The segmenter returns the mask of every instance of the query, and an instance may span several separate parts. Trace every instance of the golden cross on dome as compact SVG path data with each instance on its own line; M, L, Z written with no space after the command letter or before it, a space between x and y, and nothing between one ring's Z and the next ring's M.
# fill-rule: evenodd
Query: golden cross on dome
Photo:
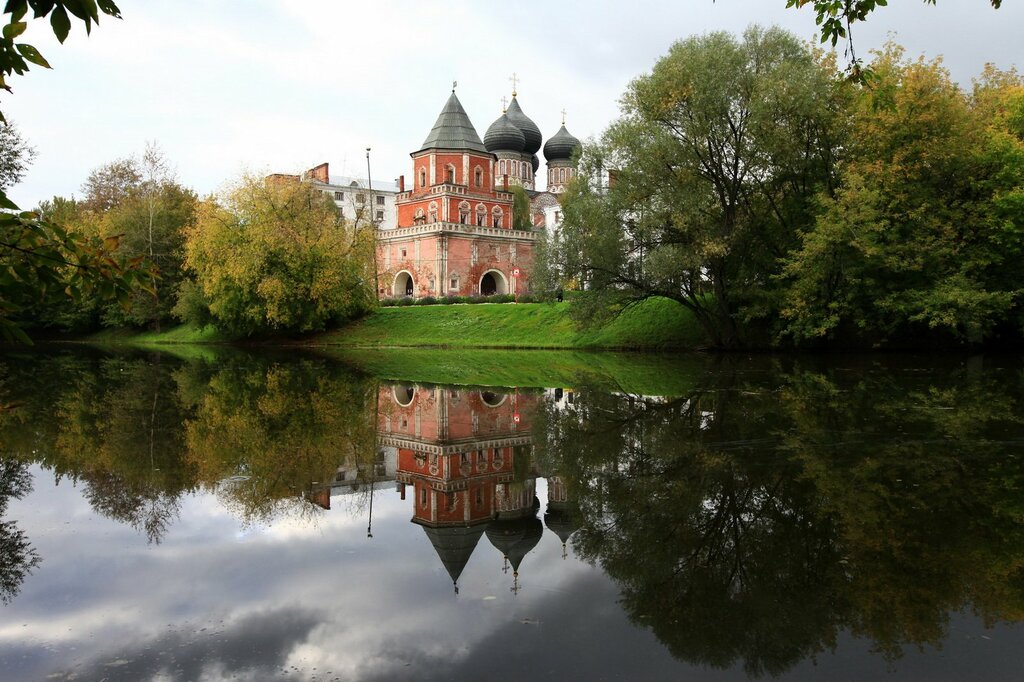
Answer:
M512 92L512 96L516 98L517 92L517 85L520 79L514 71L512 75L509 79L512 83L513 87Z
M502 112L506 114L507 108L507 98L504 96L501 97L502 108Z
M561 110L562 118L562 124L564 127L566 120L566 111L564 108Z

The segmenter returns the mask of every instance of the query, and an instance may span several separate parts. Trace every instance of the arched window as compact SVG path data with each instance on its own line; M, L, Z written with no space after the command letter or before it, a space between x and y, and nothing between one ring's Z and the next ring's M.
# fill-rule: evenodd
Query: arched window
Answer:
M482 204L478 204L476 207L476 226L483 226L486 220L486 216L487 208Z
M438 222L438 206L436 202L431 202L428 207L429 213L429 222L434 223Z
M503 210L496 205L492 211L492 221L493 227L498 228L502 226Z
M499 174L502 175L506 174L506 161L504 160L500 160L499 163Z
M560 182L564 183L565 179L565 173L566 169L564 168L560 168L562 169L559 169Z
M419 168L419 186L422 188L426 186L426 170L423 168Z
M424 224L426 221L426 216L424 211L422 207L416 210L414 218L414 224Z
M446 167L446 182L450 184L455 184L455 166L449 163Z
M460 224L469 224L470 206L468 201L461 201L458 208L459 208Z
M481 168L477 166L474 171L475 186L480 189L483 185L483 172Z

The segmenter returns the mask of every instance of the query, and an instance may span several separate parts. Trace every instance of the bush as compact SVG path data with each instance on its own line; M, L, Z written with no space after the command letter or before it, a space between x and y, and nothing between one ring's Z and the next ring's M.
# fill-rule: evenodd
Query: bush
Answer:
M473 295L468 297L466 302L470 304L478 304L487 302L487 298L479 295Z
M392 297L387 297L379 301L379 305L382 307L391 307L399 305L399 299Z
M489 301L493 303L506 303L515 302L515 296L511 294L497 294L490 297Z
M433 305L437 303L437 299L432 296L425 296L415 301L413 305Z
M409 306L414 304L415 299L409 296L405 296L397 300L397 306Z

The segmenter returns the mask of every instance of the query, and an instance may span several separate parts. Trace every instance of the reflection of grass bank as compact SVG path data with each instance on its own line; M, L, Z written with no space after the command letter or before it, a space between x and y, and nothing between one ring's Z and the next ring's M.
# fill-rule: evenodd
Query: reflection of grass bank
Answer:
M570 316L568 303L553 304L416 306L382 308L366 318L335 331L316 337L312 343L361 347L422 347L583 348L648 349L691 349L704 345L704 337L692 315L678 304L667 299L653 299L628 309L604 326L584 331L577 330Z
M544 387L573 387L585 383L609 390L652 395L680 395L691 391L704 367L704 358L698 355L595 353L563 351L462 350L458 351L431 349L347 349L322 350L376 376L390 380L445 384L492 386Z

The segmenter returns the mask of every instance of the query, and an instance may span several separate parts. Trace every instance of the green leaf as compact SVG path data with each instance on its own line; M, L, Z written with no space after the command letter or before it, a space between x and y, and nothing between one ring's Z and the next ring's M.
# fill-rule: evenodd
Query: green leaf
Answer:
M27 22L12 22L3 27L3 35L6 40L12 40L23 33L27 27Z
M121 15L120 11L116 4L111 0L98 0L99 9L104 13L115 18L120 19Z
M42 56L34 46L27 44L17 44L16 47L19 53L27 60L45 68L51 68L47 61Z
M55 35L62 44L70 32L71 25L70 20L63 6L58 6L51 15L50 22Z
M4 11L5 14L11 14L11 21L18 22L27 12L28 6L26 0L9 0L6 5Z

